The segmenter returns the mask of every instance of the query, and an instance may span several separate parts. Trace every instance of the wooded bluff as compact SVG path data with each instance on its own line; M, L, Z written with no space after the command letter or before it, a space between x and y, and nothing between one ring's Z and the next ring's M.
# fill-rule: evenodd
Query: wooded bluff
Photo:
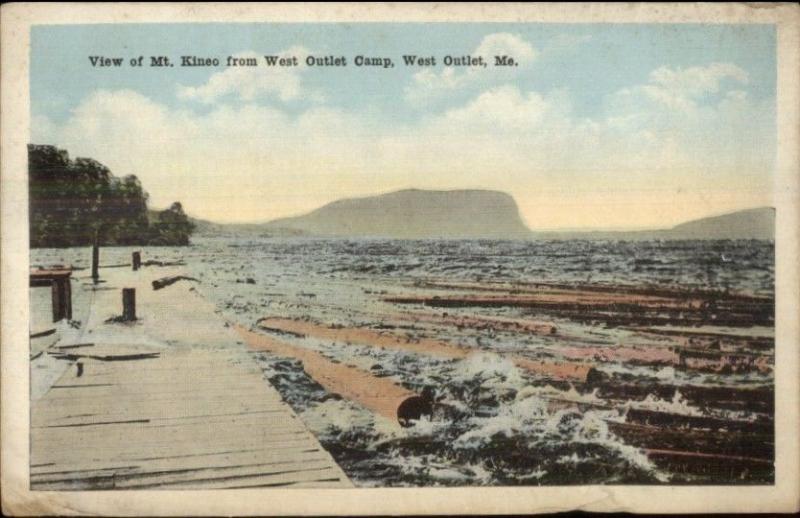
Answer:
M114 176L106 166L90 158L69 158L68 152L49 145L28 144L30 243L31 248L86 246L91 244L129 246L143 245L176 246L188 245L194 226L183 211L179 201L162 211L148 211L148 196L137 176L129 175L121 178Z

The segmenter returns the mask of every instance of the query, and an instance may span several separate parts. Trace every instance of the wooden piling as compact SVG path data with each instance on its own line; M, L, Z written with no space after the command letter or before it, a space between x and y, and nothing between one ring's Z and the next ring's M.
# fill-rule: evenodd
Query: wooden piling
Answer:
M99 279L99 246L96 240L92 247L92 278L95 283L97 283Z
M71 270L67 269L37 269L31 270L29 283L30 287L51 287L51 295L53 322L56 322L65 318L72 319L71 294L71 286L70 282Z
M135 288L123 288L122 292L123 298L123 321L136 321L136 307Z
M136 251L132 253L132 267L133 271L137 271L141 266L141 253L138 251Z
M52 305L53 321L56 322L65 318L71 318L71 307L69 289L69 279L54 279L51 284L51 295Z
M72 319L71 296L71 287L69 277L61 277L52 279L51 292L53 316L53 321L56 322L65 318Z

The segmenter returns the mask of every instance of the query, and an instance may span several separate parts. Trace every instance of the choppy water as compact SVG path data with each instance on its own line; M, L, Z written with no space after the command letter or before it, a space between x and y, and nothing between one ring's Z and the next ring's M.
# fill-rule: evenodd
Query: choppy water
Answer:
M625 408L606 408L594 392L580 393L570 386L552 386L517 368L504 354L511 351L535 356L558 348L555 340L542 336L462 330L424 329L433 337L470 346L482 351L464 360L446 360L405 352L334 343L305 337L293 342L390 379L412 390L432 389L443 407L432 417L403 430L357 405L327 392L304 373L300 363L263 353L254 354L266 375L357 484L365 486L410 485L510 485L612 483L662 483L676 480L676 474L657 469L638 448L629 445L610 432L608 422L625 421ZM189 248L146 248L142 259L186 260L189 274L201 280L199 288L227 317L248 327L264 316L308 317L326 323L372 327L397 308L381 301L382 295L406 293L420 280L582 283L712 289L772 296L774 289L774 250L771 243L750 241L682 242L606 242L408 241L246 238L197 238ZM674 369L611 362L602 366L614 379L702 385L771 385L771 374L726 375L690 373ZM557 326L588 344L617 345L633 339L627 331L556 320ZM626 407L647 408L689 415L710 415L712 411L688 403L678 391L670 400L651 395ZM31 264L89 266L89 249L33 250ZM481 308L482 315L533 318L529 310L515 308ZM103 264L130 261L130 248L102 249ZM757 420L763 416L715 410L717 416ZM80 308L85 294L75 289L74 307ZM553 404L550 399L575 401L575 405Z

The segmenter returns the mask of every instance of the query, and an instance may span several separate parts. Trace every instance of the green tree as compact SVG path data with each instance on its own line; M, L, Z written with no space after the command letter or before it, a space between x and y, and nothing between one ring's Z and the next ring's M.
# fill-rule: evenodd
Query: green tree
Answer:
M70 159L67 152L51 146L30 144L28 148L29 160L30 239L31 247L53 247L84 246L96 243L100 245L142 245L151 243L165 245L188 245L193 226L183 211L181 204L176 202L169 209L160 212L152 224L148 218L148 196L137 176L115 177L106 166L90 158Z
M194 224L190 221L188 217L184 212L180 202L174 202L169 208L158 213L158 221L152 225L151 244L155 244L165 246L185 246L189 244L189 238L194 228Z

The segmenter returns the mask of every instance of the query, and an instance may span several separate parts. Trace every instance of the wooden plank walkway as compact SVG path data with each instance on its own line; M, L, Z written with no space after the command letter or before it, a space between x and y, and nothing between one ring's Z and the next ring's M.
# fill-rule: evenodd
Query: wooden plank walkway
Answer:
M45 354L62 353L97 357L151 354L156 356L137 359L106 361L84 357L71 359L75 362L31 408L31 490L144 489L194 489L268 487L353 487L344 473L262 375L256 363L231 332L230 347L194 347L172 341L164 348L147 344L101 343L64 350L49 349ZM169 294L170 287L155 293L161 298L200 297L185 287ZM211 311L202 311L205 325L213 318L222 329L225 323ZM122 336L147 332L150 325L129 328ZM150 315L151 325L166 317ZM144 277L136 286L145 290ZM142 300L150 300L154 295L150 291Z

